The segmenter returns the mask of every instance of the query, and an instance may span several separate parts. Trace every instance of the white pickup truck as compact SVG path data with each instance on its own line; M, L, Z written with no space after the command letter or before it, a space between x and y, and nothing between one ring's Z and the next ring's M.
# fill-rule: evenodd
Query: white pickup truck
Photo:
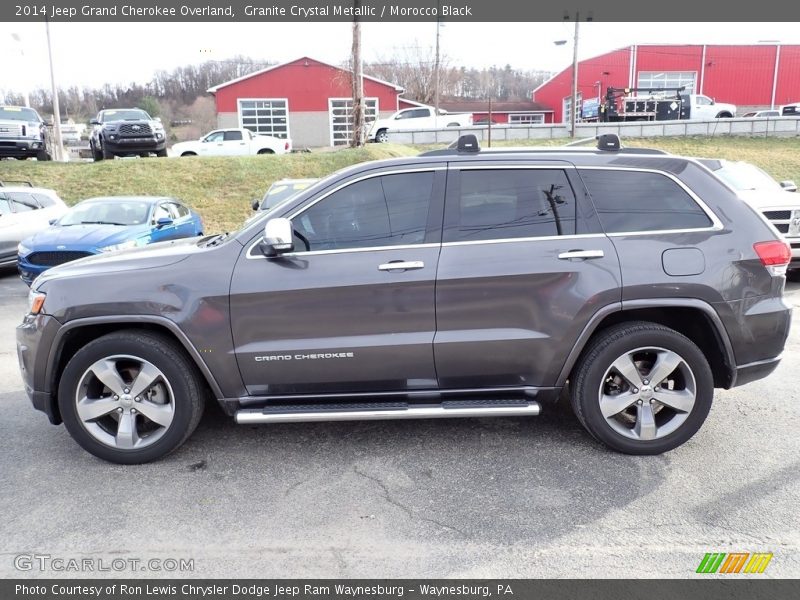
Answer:
M283 154L291 151L291 139L282 139L267 135L258 135L246 129L236 128L214 130L199 140L176 143L170 148L169 155L178 157L201 156L231 156L277 154Z
M717 118L732 118L736 116L737 106L727 103L719 103L707 96L699 94L682 94L682 98L685 108L688 107L688 117L681 117L697 120L709 120Z
M469 113L450 113L440 110L438 116L434 114L434 109L430 107L418 107L398 111L388 118L375 120L371 125L368 135L368 140L382 143L388 141L388 133L392 131L404 131L422 129L435 129L449 127L468 127L472 125L473 114Z

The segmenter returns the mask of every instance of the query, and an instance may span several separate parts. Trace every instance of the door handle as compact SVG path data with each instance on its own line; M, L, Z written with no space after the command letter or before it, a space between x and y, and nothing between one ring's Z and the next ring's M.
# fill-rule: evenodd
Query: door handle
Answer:
M564 260L579 259L581 260L597 258L604 258L604 250L571 250L564 252L558 254L558 258Z
M424 262L420 261L394 261L378 265L378 270L383 271L406 270L424 269Z

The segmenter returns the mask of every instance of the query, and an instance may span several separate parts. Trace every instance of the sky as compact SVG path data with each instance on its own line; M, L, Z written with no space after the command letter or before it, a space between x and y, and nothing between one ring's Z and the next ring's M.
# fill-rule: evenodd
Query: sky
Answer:
M60 87L85 86L148 81L155 71L211 60L225 60L237 54L282 63L305 55L335 64L344 63L350 52L351 32L349 23L111 23L101 24L56 22L50 24L56 80ZM452 66L483 67L512 65L516 69L558 71L571 65L574 23L448 23L441 27L441 50ZM800 43L800 28L797 23L616 23L584 22L580 24L579 58L587 58L622 46L647 43L744 44L764 42ZM0 62L0 88L15 90L50 86L44 23L0 23L0 56L9 58ZM435 45L436 23L362 23L363 58L369 62L405 55L409 47L431 48ZM153 43L136 47L127 42L105 45L105 40L143 39ZM568 40L567 44L556 46L554 41Z

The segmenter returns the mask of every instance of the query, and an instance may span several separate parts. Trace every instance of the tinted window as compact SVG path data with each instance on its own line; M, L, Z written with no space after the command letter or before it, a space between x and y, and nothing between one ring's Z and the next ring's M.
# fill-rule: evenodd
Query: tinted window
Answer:
M463 170L448 196L448 203L444 236L444 242L568 235L575 233L575 199L565 172L557 169L514 169L488 170Z
M667 176L655 173L615 170L581 170L580 173L592 198L600 219L607 233L701 228L711 226L712 222L706 214L681 186Z
M210 134L203 140L206 142L218 142L223 141L224 133L225 132L215 132Z
M354 183L330 195L294 219L293 228L308 240L311 251L415 244L424 242L428 212L434 177L433 172L378 176ZM305 244L298 240L296 247L300 250L305 250Z
M241 131L225 131L224 134L224 141L240 141L243 139Z

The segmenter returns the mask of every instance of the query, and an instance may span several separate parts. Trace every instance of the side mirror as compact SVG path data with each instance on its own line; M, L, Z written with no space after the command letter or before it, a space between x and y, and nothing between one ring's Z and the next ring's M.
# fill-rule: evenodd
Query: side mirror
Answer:
M99 120L95 119L91 119L89 122L90 125L99 125L101 124Z
M158 228L162 228L166 226L170 225L174 222L173 219L166 217L161 217L163 218L159 218L156 222L156 227Z
M797 192L797 186L795 182L791 180L780 181L780 185L785 191L790 192Z
M260 207L260 201L258 198L254 198L251 205L253 211L258 211Z
M50 226L55 225L58 220L58 219L53 218L55 219L50 219L48 222Z
M263 254L268 257L275 257L283 253L290 252L294 249L292 224L290 220L286 218L275 218L267 221L264 228L264 241L260 244L260 248Z

